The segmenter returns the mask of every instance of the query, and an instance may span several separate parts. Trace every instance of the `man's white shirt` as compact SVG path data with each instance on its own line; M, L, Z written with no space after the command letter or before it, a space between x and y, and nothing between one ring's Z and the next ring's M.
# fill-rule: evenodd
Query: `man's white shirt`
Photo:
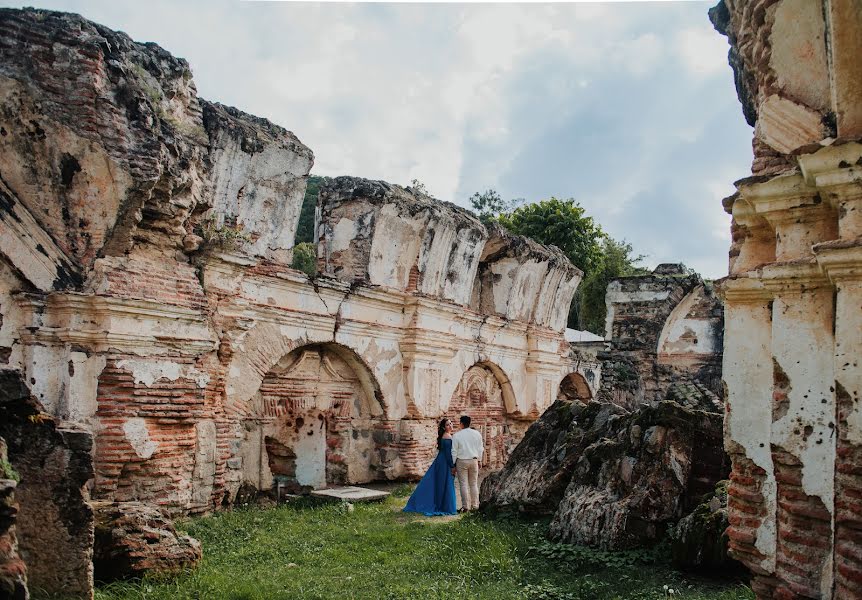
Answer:
M481 433L475 429L471 428L466 428L460 430L453 435L452 454L454 460L463 459L471 459L476 458L481 461L484 450L484 446Z

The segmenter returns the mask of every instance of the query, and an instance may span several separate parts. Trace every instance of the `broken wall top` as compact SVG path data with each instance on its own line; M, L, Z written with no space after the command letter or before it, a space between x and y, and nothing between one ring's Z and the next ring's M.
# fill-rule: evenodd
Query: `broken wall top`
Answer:
M477 312L562 330L571 300L582 275L558 248L544 246L521 236L512 235L496 224L486 228L472 213L450 203L442 202L414 190L383 182L350 177L337 177L327 182L320 191L321 220L318 253L320 273L344 282L376 285L435 298L471 308Z
M312 153L287 131L262 119L198 99L187 61L174 57L154 43L144 44L73 14L31 9L1 9L0 14L0 199L0 224L4 231L0 251L34 288L44 290L83 286L97 258L129 255L146 246L170 260L188 261L186 253L200 249L202 224L219 234L228 229L239 233L243 254L288 261ZM205 223L205 210L216 214Z
M862 73L858 68L858 57L862 51L862 31L858 17L859 3L854 0L722 0L708 12L715 28L730 41L729 59L745 118L755 129L753 174L774 174L795 169L794 156L821 146L862 137L862 112L856 99L862 91Z
M606 294L607 315L606 336L617 350L632 350L641 349L666 355L679 354L720 354L723 309L714 284L703 280L700 275L681 265L665 264L658 266L652 273L615 279L609 283Z

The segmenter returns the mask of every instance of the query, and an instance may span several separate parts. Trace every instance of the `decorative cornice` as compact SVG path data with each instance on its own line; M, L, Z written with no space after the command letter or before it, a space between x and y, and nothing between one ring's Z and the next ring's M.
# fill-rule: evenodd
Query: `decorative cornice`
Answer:
M832 282L862 281L862 239L858 239L852 242L831 242L815 245L813 249L818 263Z
M727 277L722 287L721 293L726 303L730 305L741 304L764 304L772 300L774 296L773 291L764 286L762 281L756 273L751 273L744 275Z
M805 180L809 185L824 189L850 185L854 187L862 185L862 144L852 142L827 147L819 150L815 153L799 156L798 162Z
M776 295L790 293L796 294L823 287L831 287L829 281L814 259L799 261L773 263L759 268L760 278L766 288L772 290Z
M24 344L60 345L67 344L79 345L95 352L104 352L112 349L142 355L156 355L174 351L196 354L212 351L217 347L217 340L203 312L181 307L162 304L153 301L74 293L54 293L46 296L23 293L16 295L16 301L31 321L18 332ZM117 321L127 320L126 327L117 327Z

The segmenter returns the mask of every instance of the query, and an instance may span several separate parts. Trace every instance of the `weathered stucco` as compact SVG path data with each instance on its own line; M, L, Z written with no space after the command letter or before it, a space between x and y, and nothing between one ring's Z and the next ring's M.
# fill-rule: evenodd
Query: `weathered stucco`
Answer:
M858 58L862 13L854 0L764 0L750 3L726 0L710 12L715 25L731 39L731 58L748 120L755 126L753 177L737 182L738 192L723 203L733 217L733 243L730 254L730 276L725 284L726 322L723 374L727 392L726 445L734 463L729 492L730 552L753 570L753 587L759 598L862 598L862 514L860 466L862 448L858 408L862 382L860 372L862 241L862 157Z
M92 435L92 446L79 446L92 465L90 490L97 501L142 504L174 514L205 512L233 502L240 490L278 493L334 484L419 477L433 457L437 419L471 413L484 437L493 469L502 465L529 425L556 399L562 381L578 374L591 395L599 384L600 367L594 353L573 350L564 338L565 316L582 274L558 251L483 225L465 210L393 184L348 177L336 178L321 190L318 236L319 277L312 279L288 266L312 155L291 133L265 120L198 98L187 64L153 44L142 44L76 16L45 11L0 9L0 234L0 363L17 375L50 419ZM41 540L52 535L65 544L60 522L51 515L44 536L33 536L26 517L17 533L33 586L86 597L91 592L86 534L75 560L61 562ZM25 468L18 494L23 516L47 489L33 484L33 471ZM45 447L26 453L10 443L10 461L29 465Z

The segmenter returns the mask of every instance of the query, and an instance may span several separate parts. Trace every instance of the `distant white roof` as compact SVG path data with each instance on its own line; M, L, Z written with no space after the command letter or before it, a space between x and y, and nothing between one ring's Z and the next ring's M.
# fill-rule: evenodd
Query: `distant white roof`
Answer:
M566 342L595 342L604 341L604 337L595 334L591 332L571 329L567 328L564 333Z

